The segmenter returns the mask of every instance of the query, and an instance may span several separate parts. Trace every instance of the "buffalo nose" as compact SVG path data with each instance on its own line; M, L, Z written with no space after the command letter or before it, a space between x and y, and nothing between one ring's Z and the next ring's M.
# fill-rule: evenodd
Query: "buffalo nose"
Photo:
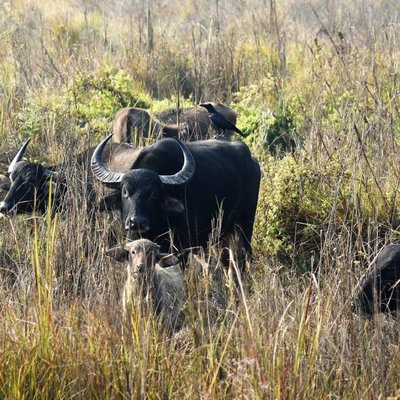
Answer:
M149 230L149 226L146 218L141 216L131 216L133 217L128 217L128 218L125 225L125 229L130 230L145 232Z
M1 202L0 203L0 213L4 213L8 211L9 211L10 208L8 203L7 203L3 201Z

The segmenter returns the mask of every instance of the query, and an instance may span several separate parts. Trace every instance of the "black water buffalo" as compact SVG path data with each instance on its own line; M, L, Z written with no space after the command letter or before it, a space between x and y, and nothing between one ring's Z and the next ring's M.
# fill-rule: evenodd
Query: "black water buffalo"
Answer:
M174 108L164 110L151 117L147 111L139 108L131 107L121 109L116 114L113 125L113 142L120 143L138 143L138 138L144 138L151 137L158 139L169 137L176 137L188 141L200 140L209 138L212 124L207 111L204 107L197 106L183 108L178 110ZM211 104L217 112L226 120L234 126L236 123L237 114L232 108L220 103L205 103L205 105ZM234 133L233 130L225 129L223 137L229 140Z
M45 167L39 164L22 161L23 156L30 140L29 138L23 145L9 165L8 170L9 176L3 175L0 176L1 188L8 191L4 199L0 204L0 213L6 213L12 210L18 213L31 212L35 209L41 212L44 212L49 202L50 182L53 182L52 191L52 202L56 207L64 190L64 185L57 184L57 174L53 169Z
M0 175L0 188L8 192L0 203L0 213L12 213L14 214L35 212L45 213L50 203L52 207L52 211L59 211L64 202L64 199L67 188L66 180L64 174L65 165L57 165L50 167L46 167L40 164L30 162L22 160L30 139L28 139L23 145L9 165L8 170L8 175ZM81 166L84 174L84 184L86 197L90 210L98 209L101 211L107 207L108 196L103 190L96 190L94 182L90 173L85 174L85 167L88 163L95 148L91 148L75 157L75 161L78 166ZM127 144L123 144L111 143L106 149L103 155L105 162L114 161L114 164L123 169L128 168L130 164L126 162L126 152L132 153L135 149L131 146Z
M364 281L361 289L356 298L356 304L360 307L362 312L368 315L373 315L376 311L381 312L398 313L400 309L400 245L396 244L384 246L373 261L371 266L371 270Z
M247 146L241 142L231 142L212 140L184 143L174 139L164 139L149 146L136 150L129 169L123 171L110 163L108 169L103 162L103 150L111 136L109 136L94 151L91 162L93 174L105 185L116 189L115 205L120 209L122 220L130 238L135 239L142 236L160 244L163 251L168 251L173 244L181 249L197 246L206 246L212 232L220 239L226 238L236 232L241 240L247 253L251 255L251 241L260 181L260 170L258 162L252 156ZM220 225L215 221L220 217Z

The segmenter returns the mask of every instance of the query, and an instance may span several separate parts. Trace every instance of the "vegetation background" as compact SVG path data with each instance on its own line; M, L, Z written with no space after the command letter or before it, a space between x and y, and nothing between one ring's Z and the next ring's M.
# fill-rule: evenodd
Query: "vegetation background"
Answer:
M400 48L400 3L396 0L280 0L111 0L85 1L4 0L0 2L0 162L3 171L25 138L32 137L29 158L52 165L62 162L70 166L65 172L72 188L67 194L68 211L54 219L30 215L0 219L0 399L41 398L161 398L245 398L308 399L313 398L400 399L400 332L398 320L380 314L370 321L353 312L352 299L372 259L385 243L399 241ZM227 295L228 304L220 310L212 297L213 285L208 275L197 277L187 274L186 329L171 338L159 331L155 317L135 309L127 320L122 317L120 299L125 270L103 255L114 216L99 216L94 230L88 226L81 184L73 156L109 133L116 110L127 105L149 108L152 113L167 107L197 104L202 101L223 101L239 112L238 126L250 135L245 140L262 164L263 174L254 240L255 260L239 293L239 301ZM232 289L227 278L225 289Z

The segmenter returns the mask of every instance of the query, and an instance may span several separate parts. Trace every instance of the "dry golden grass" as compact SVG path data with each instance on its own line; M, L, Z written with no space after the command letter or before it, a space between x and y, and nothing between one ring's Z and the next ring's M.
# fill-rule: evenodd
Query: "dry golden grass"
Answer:
M8 152L18 148L25 137L32 136L29 158L52 164L73 161L75 153L94 144L109 131L115 110L137 99L155 109L210 100L226 101L240 112L239 126L247 131L255 127L247 141L263 166L263 179L254 237L255 259L241 285L235 287L227 277L223 282L223 302L208 275L195 275L193 261L186 268L187 299L184 329L170 337L160 331L156 316L136 306L127 320L122 317L121 292L125 277L124 268L105 257L111 226L119 226L118 216L98 215L93 228L86 215L79 169L68 167L64 172L69 183L65 211L55 218L27 215L0 219L0 399L46 398L253 399L307 399L322 398L365 399L400 398L400 326L398 320L382 314L368 320L353 311L352 299L367 265L384 243L398 240L399 129L399 8L394 2L296 1L151 1L49 2L20 0L0 3L0 164L5 168ZM293 123L297 148L293 155L268 156L265 145L265 134ZM115 234L120 241L123 236L117 227Z

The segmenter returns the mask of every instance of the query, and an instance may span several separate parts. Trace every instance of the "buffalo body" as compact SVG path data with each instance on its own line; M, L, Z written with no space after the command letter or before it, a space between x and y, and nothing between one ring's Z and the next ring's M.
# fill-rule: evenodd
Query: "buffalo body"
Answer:
M197 106L193 107L189 107L178 110L173 108L164 110L160 112L153 117L145 110L133 107L124 108L118 111L115 117L113 125L113 141L117 143L130 143L139 144L139 138L146 138L151 137L158 139L169 137L174 137L188 141L200 140L211 137L211 129L212 125L207 111L204 107ZM237 114L232 108L220 103L209 103L226 119L234 125L236 124ZM224 134L224 138L229 140L235 132L227 129Z
M400 245L396 244L392 244L384 247L378 254L371 265L371 269L363 283L360 291L357 296L357 302L363 312L368 315L373 315L376 311L381 312L397 313L400 308Z
M126 160L130 160L130 168L121 169L112 160L106 168L102 162L102 149L110 138L106 138L98 147L92 157L92 169L96 177L105 185L114 188L114 206L120 210L123 223L130 239L144 237L154 241L161 245L163 251L168 251L173 245L183 249L195 246L206 247L212 233L216 238L223 239L237 233L247 253L251 253L251 240L257 203L260 180L260 170L258 162L253 158L247 146L241 142L230 142L215 140L198 141L185 144L173 139L164 139L144 148L136 149L126 153Z

